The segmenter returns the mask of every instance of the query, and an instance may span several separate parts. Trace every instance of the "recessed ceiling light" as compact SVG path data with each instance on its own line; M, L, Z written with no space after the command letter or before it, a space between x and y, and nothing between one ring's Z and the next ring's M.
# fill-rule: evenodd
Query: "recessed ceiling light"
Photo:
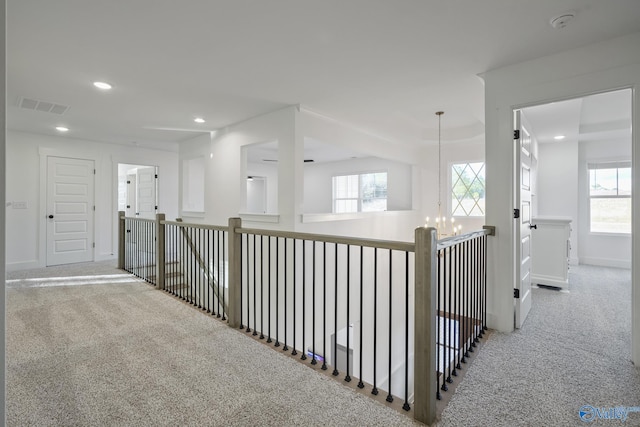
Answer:
M205 123L205 120L204 119L200 117L196 117L195 119L194 117L194 122L199 123Z
M97 81L92 84L97 88L103 90L110 90L112 87L112 85L108 83L99 81Z
M56 126L58 127L54 128L60 132L66 132L70 130L66 127L62 126Z
M553 137L555 138L553 139L557 140L561 140L565 139L565 135L557 135Z

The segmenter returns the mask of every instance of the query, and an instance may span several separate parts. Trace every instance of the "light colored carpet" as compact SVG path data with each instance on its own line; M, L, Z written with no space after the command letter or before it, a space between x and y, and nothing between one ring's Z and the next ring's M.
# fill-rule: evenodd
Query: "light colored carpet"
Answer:
M122 283L121 272L109 263L92 263L9 274L7 286L7 426L238 426L291 425L309 426L330 425L340 426L415 425L411 419L247 337L242 333L143 282L129 278ZM42 277L38 280L24 280L28 277ZM91 277L75 280L78 275Z
M442 415L439 426L579 426L587 424L579 418L578 411L583 404L601 408L640 406L640 369L631 364L631 279L629 270L580 266L572 268L570 275L570 293L540 288L533 291L533 307L522 329L510 334L492 333L475 359ZM631 413L626 421L597 419L592 425L613 425L640 426L640 413Z

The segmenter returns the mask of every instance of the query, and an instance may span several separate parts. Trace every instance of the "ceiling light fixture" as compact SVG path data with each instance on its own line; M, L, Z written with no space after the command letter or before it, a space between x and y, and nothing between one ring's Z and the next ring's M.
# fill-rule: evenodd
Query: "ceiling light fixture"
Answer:
M554 139L557 140L561 140L565 139L566 136L564 135L558 135L554 136Z
M103 90L108 90L112 89L112 85L108 83L99 81L93 82L93 84L96 88Z
M205 120L204 119L200 117L196 117L195 119L194 117L194 122L198 123L202 124L200 123L205 123Z
M54 128L60 132L66 132L70 130L66 127L62 126L56 126L58 127Z
M444 113L442 110L435 113L438 117L438 215L435 219L435 226L438 240L439 239L446 236L445 232L446 218L441 213L441 193L442 195L441 186L441 117ZM462 227L461 225L455 226L455 219L452 217L450 218L452 236L460 233ZM429 226L430 217L426 217L425 223L425 227Z

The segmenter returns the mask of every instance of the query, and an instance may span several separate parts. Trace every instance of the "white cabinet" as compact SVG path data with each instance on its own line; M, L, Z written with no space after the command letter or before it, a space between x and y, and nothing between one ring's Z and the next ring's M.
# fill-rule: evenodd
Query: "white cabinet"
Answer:
M556 287L561 288L568 288L568 276L570 249L571 218L562 217L540 217L532 219L532 224L538 228L532 229L532 260L531 283Z

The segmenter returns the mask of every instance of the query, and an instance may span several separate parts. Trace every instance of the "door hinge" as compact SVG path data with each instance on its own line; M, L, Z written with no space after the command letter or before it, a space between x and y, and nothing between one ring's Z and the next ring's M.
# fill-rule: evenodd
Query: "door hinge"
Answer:
M155 206L155 210L158 210L158 206Z
M514 140L516 140L520 139L520 130L514 130Z
M514 209L513 210L513 218L515 219L520 218L520 209L516 208Z
M96 211L96 207L95 204L93 207L93 211Z
M92 243L92 247L95 248L95 243L96 242Z
M514 298L519 299L520 297L520 290L516 288L514 290Z
M157 179L158 178L158 174L155 174L155 178Z

